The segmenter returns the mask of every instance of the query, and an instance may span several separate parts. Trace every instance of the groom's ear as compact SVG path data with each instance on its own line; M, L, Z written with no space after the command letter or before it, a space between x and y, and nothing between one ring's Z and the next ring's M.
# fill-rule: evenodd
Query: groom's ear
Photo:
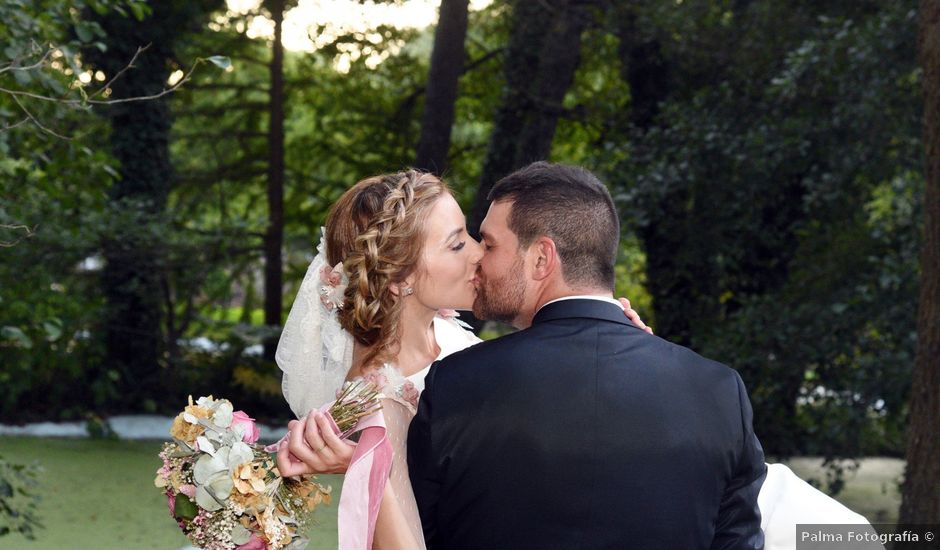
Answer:
M559 258L557 253L557 249L553 240L546 235L537 239L530 247L530 255L532 263L532 277L536 280L544 280L548 278L560 268Z

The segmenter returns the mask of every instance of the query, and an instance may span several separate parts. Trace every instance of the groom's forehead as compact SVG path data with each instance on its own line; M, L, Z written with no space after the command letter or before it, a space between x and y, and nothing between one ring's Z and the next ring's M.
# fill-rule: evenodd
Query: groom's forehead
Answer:
M492 202L487 214L481 224L480 233L485 238L492 238L496 236L494 233L502 234L509 231L508 224L508 217L511 211L511 204L507 201Z
M486 217L491 221L490 225L496 223L503 227L508 226L508 218L512 210L512 201L503 200L491 203Z

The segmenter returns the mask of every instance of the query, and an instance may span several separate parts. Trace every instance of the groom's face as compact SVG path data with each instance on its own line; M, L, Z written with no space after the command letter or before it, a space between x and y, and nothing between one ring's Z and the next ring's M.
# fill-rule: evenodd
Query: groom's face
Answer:
M486 217L482 222L480 230L484 252L478 267L476 279L477 292L473 305L473 313L478 318L513 323L519 316L524 305L526 290L526 279L525 256L519 247L519 241L508 225L508 218L511 211L512 202L507 201L492 203Z

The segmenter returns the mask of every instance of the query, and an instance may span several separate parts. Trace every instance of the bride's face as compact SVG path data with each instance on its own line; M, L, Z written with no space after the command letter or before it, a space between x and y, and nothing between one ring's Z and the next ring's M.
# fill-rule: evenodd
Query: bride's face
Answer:
M475 296L473 281L477 266L482 256L482 250L478 242L468 235L464 216L456 201L449 193L445 193L434 204L425 223L425 235L421 263L416 272L414 286L414 298L429 309L454 309L471 310Z

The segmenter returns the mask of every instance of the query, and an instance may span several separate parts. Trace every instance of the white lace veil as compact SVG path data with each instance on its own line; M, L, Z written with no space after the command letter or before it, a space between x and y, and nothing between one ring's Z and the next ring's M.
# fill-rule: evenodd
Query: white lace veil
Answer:
M332 269L327 262L325 248L325 230L321 227L321 239L317 248L318 253L309 266L291 309L280 338L275 357L277 364L283 372L282 391L293 412L300 418L306 415L309 411L335 399L335 391L341 386L352 363L353 341L351 335L340 327L334 303L342 298L341 288L324 281L322 273L342 273L341 264Z

